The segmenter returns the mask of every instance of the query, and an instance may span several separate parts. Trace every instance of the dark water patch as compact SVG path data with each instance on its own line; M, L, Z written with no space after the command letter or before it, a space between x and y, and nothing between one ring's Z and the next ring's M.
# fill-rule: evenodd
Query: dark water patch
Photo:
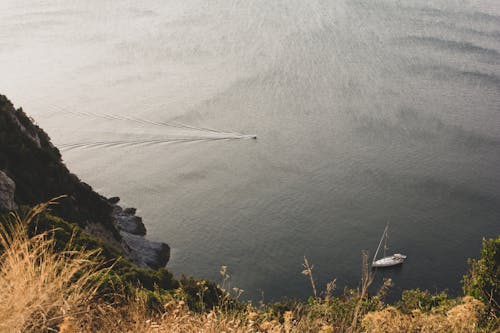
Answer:
M466 26L461 22L459 23L443 21L433 22L433 25L439 28L443 28L448 30L452 32L458 32L463 34L470 35L476 37L481 37L492 40L496 41L500 41L500 31L493 29L487 29L473 28Z
M500 199L491 194L487 193L464 184L456 184L449 182L447 182L443 179L429 177L427 178L418 179L411 185L417 190L423 192L423 194L427 194L431 193L437 197L454 199L464 203L485 205L493 207L500 207Z
M476 22L482 24L486 23L491 24L500 25L500 17L496 15L491 14L482 12L469 12L458 10L448 9L446 10L435 7L405 6L399 6L393 6L394 10L398 9L403 12L412 13L423 15L430 17L439 18L445 18L449 19L471 21Z
M471 54L490 57L494 58L494 62L499 62L500 53L494 49L482 47L469 42L463 41L459 41L444 39L436 37L414 36L409 36L400 39L396 39L398 44L434 47L434 48L446 50L454 52L460 52L466 54Z
M428 200L434 200L442 202L449 201L453 201L458 204L475 205L486 206L497 211L500 210L500 197L496 194L486 192L479 188L474 187L464 181L457 182L440 177L434 176L426 176L413 174L397 173L392 173L382 169L374 168L355 168L351 170L350 178L361 179L365 182L374 184L374 187L385 191L397 191L407 195L411 193Z
M458 146L470 150L481 148L496 148L500 147L500 139L481 134L473 131L467 130L459 126L448 124L437 116L427 113L408 108L404 108L399 110L394 119L380 119L366 116L359 118L359 122L363 125L358 126L361 135L371 137L375 136L384 138L388 140L392 140L396 137L404 138L428 144L442 144Z
M459 28L461 29L457 29L469 34L475 35L479 36L493 39L497 41L500 41L500 31L490 31L480 30L469 28Z
M424 24L423 31L429 31L429 28L439 27L449 29L454 32L460 32L492 39L496 41L500 40L500 16L482 12L468 12L464 10L456 8L455 9L447 8L430 7L430 4L424 7L420 6L388 4L382 4L373 5L373 10L381 11L380 15L387 15L388 18L393 17L395 12L401 15L408 16L408 20L420 24Z
M444 17L449 15L449 12L443 10L436 7L420 7L408 5L403 5L400 3L393 3L377 1L368 1L368 2L356 0L350 2L363 8L367 8L373 11L374 10L380 11L383 14L392 15L395 11L401 14L408 13L412 14L416 13L420 15L424 15L432 17Z
M496 90L500 90L500 76L493 73L487 73L477 70L462 70L446 65L430 65L414 64L407 67L411 75L422 75L431 76L433 79L447 81L455 81L459 80L467 83L471 85L488 88L492 88Z
M461 76L469 80L478 84L481 84L486 83L490 85L494 85L498 90L500 87L500 76L494 74L478 72L479 71L458 71L457 73Z
M488 13L478 12L474 12L466 15L469 18L483 23L485 22L492 23L496 24L500 26L500 16L494 15Z

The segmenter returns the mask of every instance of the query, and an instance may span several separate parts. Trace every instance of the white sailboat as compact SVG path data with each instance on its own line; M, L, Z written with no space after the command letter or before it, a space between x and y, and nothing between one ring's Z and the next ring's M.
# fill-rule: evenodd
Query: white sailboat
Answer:
M378 246L372 261L372 268L378 268L389 267L398 265L403 264L407 256L399 253L394 254L391 256L386 256L387 244L388 235L387 233L389 224L387 224L385 228ZM384 250L384 256L380 259L376 259L381 246L384 239L385 239Z

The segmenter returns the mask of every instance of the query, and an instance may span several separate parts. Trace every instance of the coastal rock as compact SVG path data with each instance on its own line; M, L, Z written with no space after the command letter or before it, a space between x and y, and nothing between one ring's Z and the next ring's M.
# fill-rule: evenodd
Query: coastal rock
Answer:
M165 243L150 241L145 238L146 233L146 229L141 217L135 215L136 208L128 208L124 209L117 204L113 204L113 211L112 215L115 222L116 228L120 231L120 235L122 239L122 247L124 248L126 256L136 264L141 267L156 269L165 267L169 260L170 256L170 247Z
M125 208L124 210L124 214L133 215L137 214L136 213L136 208Z
M10 178L2 171L0 171L0 210L7 210L9 211L17 209L17 206L14 200L15 186L15 182Z
M128 257L137 265L141 267L148 267L153 269L157 269L165 267L169 260L170 256L170 248L167 244L159 242L150 241L141 236L135 235L122 231L120 232L124 245L124 247L129 249Z
M127 232L135 235L139 235L144 236L146 233L146 229L142 221L142 218L137 216L129 215L121 215L117 220L117 226L119 230Z
M141 217L135 216L135 208L133 209L127 208L123 210L120 206L114 205L113 209L113 213L115 220L116 226L120 231L124 231L135 235L139 235L143 236L146 235L146 229Z
M107 199L108 203L110 203L112 205L116 205L120 200L121 199L117 196L113 197Z

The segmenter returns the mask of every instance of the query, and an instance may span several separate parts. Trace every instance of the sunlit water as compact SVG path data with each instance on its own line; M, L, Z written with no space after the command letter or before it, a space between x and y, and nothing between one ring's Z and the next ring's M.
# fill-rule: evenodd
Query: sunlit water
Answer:
M336 276L338 287L358 285L361 249L374 251L386 222L390 222L390 250L408 254L408 262L401 268L377 274L394 279L395 289L416 287L457 291L468 257L477 255L482 236L496 236L500 230L500 7L497 1L472 1L308 0L73 1L37 1L3 0L0 5L0 92L9 96L17 106L23 106L61 148L68 167L105 196L119 195L125 205L137 207L147 226L149 238L167 242L172 246L171 271L219 281L219 266L228 265L232 284L245 290L248 298L306 297L311 291L300 271L304 254L313 262L320 287Z

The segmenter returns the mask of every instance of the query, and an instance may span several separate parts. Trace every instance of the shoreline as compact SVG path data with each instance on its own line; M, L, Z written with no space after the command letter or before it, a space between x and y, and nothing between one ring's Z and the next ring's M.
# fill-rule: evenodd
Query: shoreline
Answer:
M136 216L136 208L123 208L118 204L120 197L113 197L108 199L108 203L112 206L113 210L111 214L112 219L115 226L118 230L121 237L121 243L125 256L133 262L139 267L155 269L165 268L170 259L170 246L166 243L153 241L146 239L147 230L140 216Z

